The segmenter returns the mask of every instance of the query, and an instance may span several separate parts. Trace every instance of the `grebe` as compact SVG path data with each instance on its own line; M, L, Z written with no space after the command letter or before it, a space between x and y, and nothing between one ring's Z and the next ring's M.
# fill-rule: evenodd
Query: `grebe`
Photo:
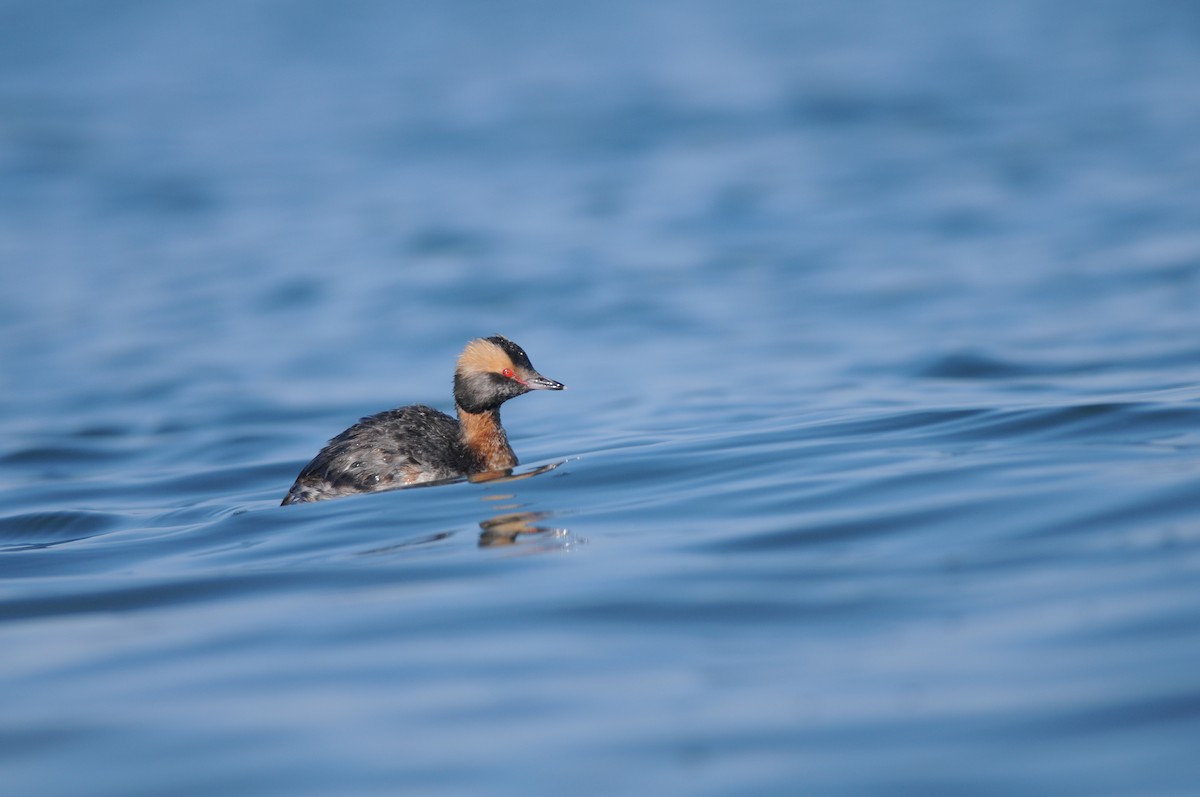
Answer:
M498 335L470 341L458 359L454 380L454 396L458 420L424 405L412 405L368 416L332 439L303 469L281 504L317 501L358 493L378 491L471 474L512 469L518 462L500 422L499 408L505 401L533 390L563 390L565 386L536 372L524 350L510 340Z

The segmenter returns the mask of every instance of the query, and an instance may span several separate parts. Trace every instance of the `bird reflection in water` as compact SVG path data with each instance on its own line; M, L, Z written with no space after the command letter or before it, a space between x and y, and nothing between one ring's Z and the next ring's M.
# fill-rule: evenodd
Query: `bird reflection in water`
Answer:
M538 522L554 517L555 513L547 511L523 511L524 505L516 501L516 493L496 493L481 496L481 501L499 502L492 507L498 512L492 517L479 522L481 531L478 542L479 548L521 545L523 550L529 552L566 551L581 541L571 536L568 529L542 525ZM521 474L513 474L509 471L474 474L468 477L468 481L498 486L509 482L522 480L554 470L565 462L561 461L534 468ZM442 531L388 546L364 551L360 555L383 554L410 547L442 542L453 536L455 531Z
M553 516L551 512L527 512L519 511L500 514L479 524L482 530L479 539L479 547L497 547L517 544L520 535L545 535L544 539L558 541L563 544L554 547L562 549L569 547L566 541L568 530L536 525L537 521Z
M485 495L482 500L507 502L494 507L499 510L506 510L489 519L480 522L481 533L478 547L497 547L517 544L522 535L530 537L537 535L539 544L535 550L568 550L572 542L567 529L547 527L537 523L554 515L550 512L521 511L522 504L513 502L516 494L496 494ZM486 481L493 484L505 483L533 477L555 469L564 463L556 462L516 475L509 473L497 474L476 474L469 479L478 482Z

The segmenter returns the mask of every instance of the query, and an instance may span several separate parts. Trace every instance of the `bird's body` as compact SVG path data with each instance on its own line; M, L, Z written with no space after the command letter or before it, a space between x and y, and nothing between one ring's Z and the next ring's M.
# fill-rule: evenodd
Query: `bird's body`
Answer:
M511 469L518 462L500 422L499 407L504 401L534 389L561 390L565 386L538 374L521 348L501 336L471 341L458 360L454 391L458 420L425 405L412 405L366 417L331 440L302 470L282 504L323 500L358 493L379 491L478 473Z

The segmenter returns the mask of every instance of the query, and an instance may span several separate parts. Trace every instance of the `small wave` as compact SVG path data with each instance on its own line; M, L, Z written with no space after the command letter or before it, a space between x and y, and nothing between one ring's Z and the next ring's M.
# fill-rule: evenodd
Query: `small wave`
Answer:
M117 526L120 520L111 514L85 511L52 511L29 513L0 518L0 551L24 550L36 548L44 548L97 536Z
M1087 401L1073 404L992 408L923 408L897 412L873 413L861 417L821 422L818 426L802 425L790 433L807 437L819 429L825 436L844 437L870 436L886 439L942 440L952 442L980 442L1038 438L1049 440L1071 440L1128 444L1147 443L1178 436L1179 430L1200 428L1200 405L1188 402L1114 401Z
M1147 444L1164 435L1171 435L1181 428L1196 428L1200 421L1200 406L1131 402L1090 402L1065 406L1024 408L987 411L967 424L948 430L947 439L972 440L1003 440L1018 437L1036 437L1051 440L1129 444Z
M954 352L917 365L913 369L914 376L939 379L989 380L1015 378L1042 375L1059 371L1024 363L1018 363L978 352Z
M54 445L50 444L28 447L0 455L0 465L15 465L19 466L38 465L60 465L69 463L107 461L125 456L125 452L105 447L69 444L63 445Z

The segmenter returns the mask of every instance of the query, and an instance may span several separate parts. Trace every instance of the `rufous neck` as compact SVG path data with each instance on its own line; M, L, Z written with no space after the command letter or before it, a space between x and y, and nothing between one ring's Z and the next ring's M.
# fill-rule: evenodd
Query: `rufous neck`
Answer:
M517 463L517 458L508 442L506 434L500 422L499 408L478 413L467 412L459 406L457 412L460 424L460 433L463 443L476 455L483 471L500 470L514 467Z

